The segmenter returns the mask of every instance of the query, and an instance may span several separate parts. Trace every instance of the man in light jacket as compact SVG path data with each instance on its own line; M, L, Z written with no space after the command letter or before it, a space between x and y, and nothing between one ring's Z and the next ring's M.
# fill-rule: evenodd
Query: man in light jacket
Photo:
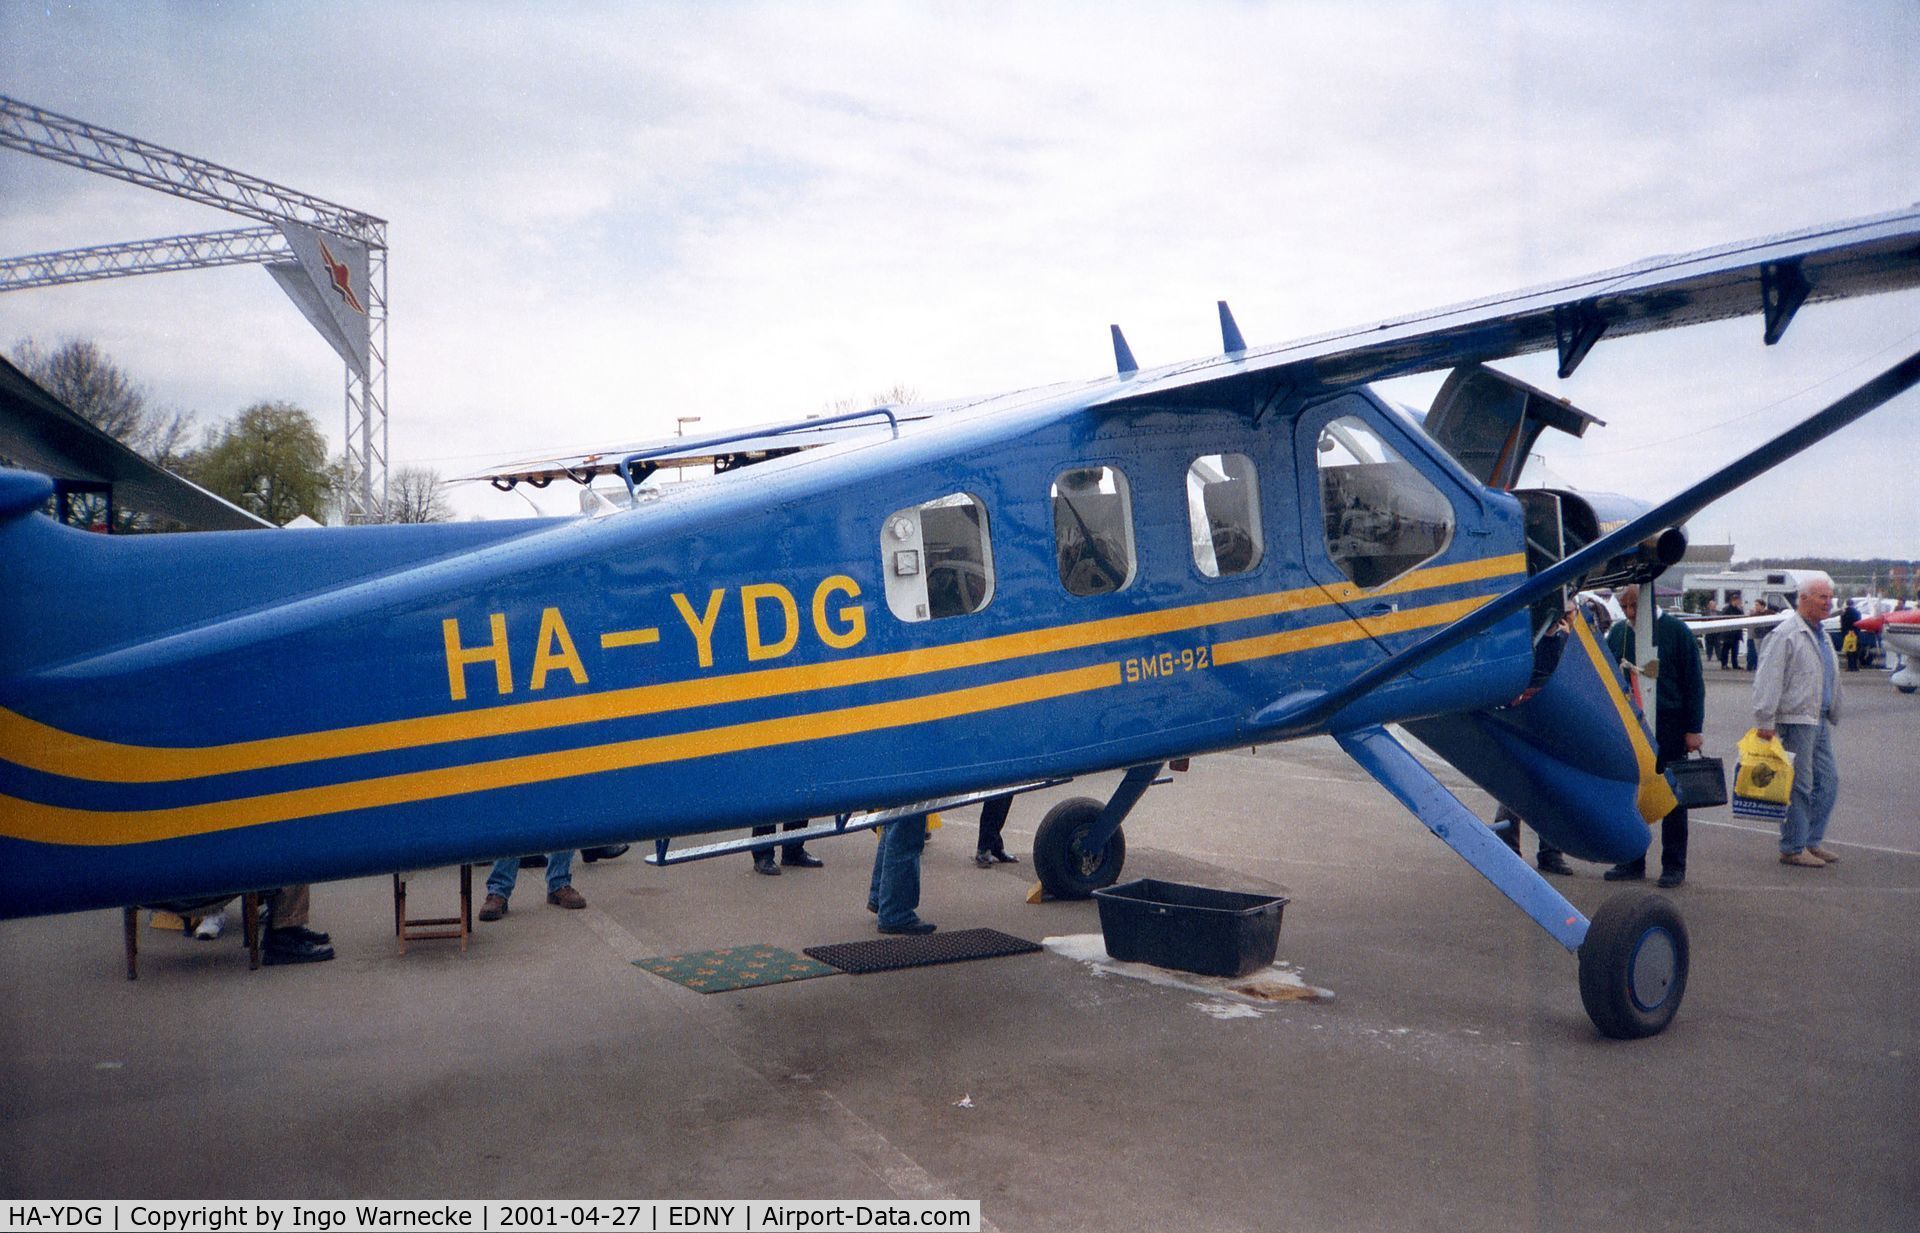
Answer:
M1795 603L1796 616L1783 620L1764 641L1753 688L1753 712L1759 737L1769 739L1776 735L1794 757L1792 794L1780 839L1781 864L1816 869L1837 862L1840 857L1821 845L1837 798L1839 782L1829 731L1841 712L1841 690L1836 653L1821 624L1831 609L1833 589L1829 580L1819 578L1801 585Z

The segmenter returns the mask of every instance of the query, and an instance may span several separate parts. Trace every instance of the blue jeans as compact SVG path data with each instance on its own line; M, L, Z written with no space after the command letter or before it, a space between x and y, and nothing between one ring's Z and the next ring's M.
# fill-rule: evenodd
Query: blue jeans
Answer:
M1781 744L1794 756L1792 793L1786 818L1782 821L1780 850L1785 855L1821 844L1837 799L1839 783L1828 724L1817 724L1780 724L1777 731Z
M505 899L510 897L516 884L519 865L519 857L504 857L495 863L487 879L486 890L489 895L498 895ZM546 868L547 887L550 893L570 885L574 850L550 854Z
M927 817L920 815L887 822L877 847L869 893L869 903L877 905L880 925L890 927L911 924L918 920L916 911L920 896L920 862L927 835Z

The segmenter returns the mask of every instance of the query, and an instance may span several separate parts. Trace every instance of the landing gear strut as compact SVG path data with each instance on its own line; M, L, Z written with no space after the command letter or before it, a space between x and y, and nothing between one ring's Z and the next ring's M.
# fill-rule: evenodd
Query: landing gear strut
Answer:
M1103 844L1094 841L1104 807L1093 798L1077 797L1058 803L1045 815L1037 831L1033 851L1034 867L1047 894L1056 899L1086 899L1096 890L1115 884L1125 860L1125 833L1117 827Z
M1044 892L1056 899L1083 899L1116 881L1125 860L1125 839L1120 826L1150 786L1167 781L1158 777L1166 763L1151 763L1130 767L1105 806L1090 798L1073 798L1056 805L1043 819L1035 838L1034 861Z

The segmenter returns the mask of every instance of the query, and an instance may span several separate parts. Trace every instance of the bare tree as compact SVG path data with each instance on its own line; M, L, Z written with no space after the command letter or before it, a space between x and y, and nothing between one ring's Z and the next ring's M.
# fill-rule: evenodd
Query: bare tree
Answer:
M825 414L841 414L870 409L881 406L901 406L919 402L919 393L904 382L897 382L888 388L866 399L849 398L837 400L827 406Z
M17 346L18 365L26 375L85 419L160 466L175 469L188 451L192 414L153 407L147 392L90 340L68 340L49 351L28 338Z
M389 473L386 522L414 524L451 521L452 511L445 494L445 484L436 469L408 466Z
M28 338L17 343L16 358L21 371L73 411L160 467L178 471L188 459L192 414L155 408L146 391L91 341L69 339L50 351ZM76 492L67 496L67 515L84 527L104 524L108 506L104 495ZM120 532L179 529L172 521L122 506L114 508L113 529Z

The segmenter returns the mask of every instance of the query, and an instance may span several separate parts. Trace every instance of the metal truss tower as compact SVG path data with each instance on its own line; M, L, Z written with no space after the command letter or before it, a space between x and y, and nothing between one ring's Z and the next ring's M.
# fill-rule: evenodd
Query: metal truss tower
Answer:
M365 248L367 343L364 371L346 362L345 405L346 514L350 522L381 521L387 506L387 248L385 220L195 157L0 95L0 145L255 219L266 225L67 250L0 259L0 292L167 271L245 264L285 266L299 259L282 223L347 239Z

